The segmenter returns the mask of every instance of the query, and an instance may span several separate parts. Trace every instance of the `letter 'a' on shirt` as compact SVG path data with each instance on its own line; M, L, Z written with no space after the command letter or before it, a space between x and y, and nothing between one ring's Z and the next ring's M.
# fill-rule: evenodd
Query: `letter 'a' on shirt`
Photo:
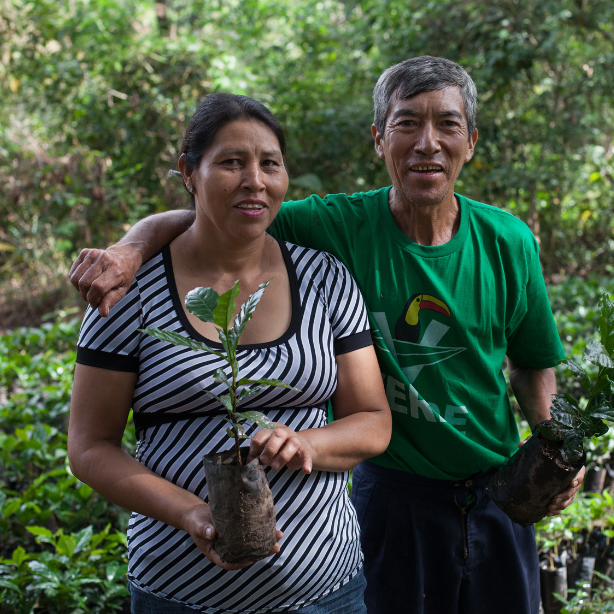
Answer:
M285 467L277 471L266 468L275 504L278 529L284 532L281 552L239 571L226 571L211 563L198 549L189 534L157 520L133 512L128 529L129 578L142 590L179 602L207 614L238 612L266 614L296 610L343 587L362 569L362 558L356 514L347 494L349 472L313 472L309 475ZM189 323L175 285L170 251L168 246L141 267L129 292L105 318L89 308L82 324L77 353L78 363L107 369L139 373L132 403L138 439L136 459L154 472L207 501L208 491L201 457L210 452L231 449L233 442L226 435L226 422L215 418L227 412L205 390L223 395L223 385L214 382L214 372L221 367L230 378L229 365L217 356L165 343L137 331L141 328L161 327L221 349L221 344L203 338ZM346 267L327 253L279 242L289 276L292 299L292 316L289 328L279 339L267 343L239 345L237 355L241 376L250 379L277 378L298 390L268 387L240 404L240 408L262 410L271 420L285 424L296 431L327 426L326 405L337 385L335 356L372 345L366 308L357 287ZM256 427L250 425L245 434L252 435Z
M505 211L456 195L460 206L460 228L450 242L440 246L420 246L409 239L398 227L389 209L389 187L365 193L329 195L284 203L270 231L276 237L332 253L346 265L358 283L366 303L384 385L393 416L393 436L387 451L371 462L436 479L459 479L504 463L516 451L519 438L502 368L506 354L518 365L537 369L550 368L565 357L550 307L540 265L537 242L525 224Z

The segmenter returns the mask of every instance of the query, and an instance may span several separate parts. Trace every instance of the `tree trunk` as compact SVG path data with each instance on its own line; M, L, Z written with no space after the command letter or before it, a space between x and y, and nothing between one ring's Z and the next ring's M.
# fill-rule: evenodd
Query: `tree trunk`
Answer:
M533 233L538 243L541 248L540 225L540 221L539 212L536 205L536 197L535 192L532 192L529 204L529 212L528 216L527 223L529 227Z
M166 0L160 0L155 3L155 8L158 25L161 36L169 36L170 26L167 14Z

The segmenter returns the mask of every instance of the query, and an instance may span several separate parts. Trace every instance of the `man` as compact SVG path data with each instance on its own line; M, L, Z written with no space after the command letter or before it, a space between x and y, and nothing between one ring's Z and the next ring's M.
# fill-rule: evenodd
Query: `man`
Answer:
M386 163L393 186L367 193L331 195L286 203L270 231L288 241L331 252L347 265L357 280L367 304L379 362L393 416L393 435L388 451L355 469L352 495L361 525L368 588L365 597L370 614L538 613L539 607L539 574L533 527L526 529L512 523L490 500L485 490L490 477L518 448L518 435L501 368L507 354L513 391L531 427L548 418L551 396L557 389L552 367L563 355L542 278L537 243L526 226L509 214L453 193L454 183L463 166L472 157L478 134L475 125L477 91L467 72L450 60L425 56L401 62L383 73L374 90L375 117L372 131L378 156ZM141 262L192 222L189 213L173 212L141 222L117 245L106 252L84 251L73 267L71 279L87 300L104 314L124 294ZM583 469L570 488L552 501L550 512L555 515L570 503L584 475Z

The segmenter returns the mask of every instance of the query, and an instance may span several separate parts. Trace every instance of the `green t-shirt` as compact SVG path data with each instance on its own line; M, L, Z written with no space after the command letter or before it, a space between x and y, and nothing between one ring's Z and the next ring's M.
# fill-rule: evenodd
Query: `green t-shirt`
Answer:
M270 231L284 240L332 253L351 270L366 301L377 355L393 419L393 434L387 452L371 460L382 466L439 479L459 479L504 463L517 450L518 432L507 393L502 367L506 353L517 365L539 369L551 367L564 356L551 311L540 266L537 242L526 225L505 211L456 195L460 204L460 228L449 243L439 246L422 246L413 242L397 227L387 202L390 187L367 193L329 195L284 203Z

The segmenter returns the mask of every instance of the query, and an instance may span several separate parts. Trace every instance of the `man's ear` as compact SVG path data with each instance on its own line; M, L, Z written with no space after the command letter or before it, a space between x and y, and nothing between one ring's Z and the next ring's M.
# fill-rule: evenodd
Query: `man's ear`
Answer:
M373 124L371 128L372 133L374 140L374 144L375 150L377 154L380 159L385 160L385 155L383 145L383 137L379 132L374 124Z
M469 162L472 158L474 153L474 149L478 138L478 131L476 127L469 141L469 145L468 149L466 153L464 163Z

